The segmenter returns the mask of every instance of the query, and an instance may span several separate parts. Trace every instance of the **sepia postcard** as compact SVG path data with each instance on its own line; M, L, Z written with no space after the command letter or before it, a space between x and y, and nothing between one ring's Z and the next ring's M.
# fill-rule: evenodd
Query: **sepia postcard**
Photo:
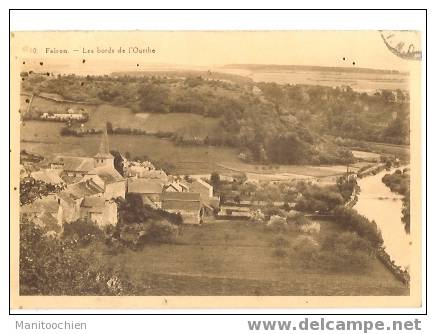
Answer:
M10 279L11 309L136 308L173 308L418 307L422 304L421 217L421 36L419 31L306 31L78 31L12 32L10 36L10 114L11 136Z

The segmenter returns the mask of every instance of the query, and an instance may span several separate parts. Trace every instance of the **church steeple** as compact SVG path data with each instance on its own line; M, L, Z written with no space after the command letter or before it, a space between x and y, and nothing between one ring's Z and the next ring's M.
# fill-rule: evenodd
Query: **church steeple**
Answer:
M109 149L109 143L107 131L107 127L105 126L103 130L100 144L99 151L100 154L106 155L110 154Z
M94 163L95 167L104 166L109 165L113 167L114 165L114 157L110 154L109 147L109 143L107 131L107 127L105 126L103 130L100 144L99 151L94 157Z

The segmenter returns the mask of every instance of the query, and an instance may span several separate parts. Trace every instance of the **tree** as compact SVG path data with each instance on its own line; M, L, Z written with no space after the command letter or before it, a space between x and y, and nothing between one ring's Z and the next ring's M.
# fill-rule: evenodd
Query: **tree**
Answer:
M107 133L110 134L113 132L113 126L111 122L109 121L107 121L106 124Z
M89 260L81 255L77 250L74 242L67 242L61 239L51 237L46 235L42 229L29 220L23 219L20 223L20 252L19 267L20 295L68 295L72 296L77 295L114 295L124 293L130 293L124 289L129 285L120 282L118 277L114 276L110 269L106 269L101 267L93 267ZM112 279L118 281L117 286L111 286L107 284Z
M220 176L217 172L213 172L212 174L211 172L210 181L211 184L216 190L219 186L221 181L220 180Z
M347 201L350 199L355 189L358 187L357 182L355 178L347 178L346 176L342 176L337 179L337 186L344 200Z
M36 199L45 197L50 194L55 193L63 189L63 186L50 184L44 182L39 180L35 180L34 178L30 177L26 177L20 180L20 204L23 205L29 204L36 200Z
M370 221L365 217L357 213L354 209L348 208L341 206L339 206L334 209L332 213L335 218L336 222L346 228L350 231L356 232L359 236L368 240L374 248L378 248L382 246L384 241L380 231L377 225L374 221Z
M155 112L160 113L169 111L168 103L169 97L169 91L161 85L157 83L151 83L143 86L138 89L138 93L140 97L140 102L139 104L141 112Z
M267 223L267 225L266 226L273 231L277 231L276 232L285 230L287 226L287 222L286 219L278 215L272 215Z
M124 176L124 159L119 151L113 150L110 151L110 152L114 158L114 167L120 174L120 175Z

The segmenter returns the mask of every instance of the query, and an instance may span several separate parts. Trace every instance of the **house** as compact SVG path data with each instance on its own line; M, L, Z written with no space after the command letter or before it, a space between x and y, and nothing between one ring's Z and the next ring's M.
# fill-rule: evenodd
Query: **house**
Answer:
M85 197L82 201L80 205L80 218L85 219L94 223L101 227L109 225L115 226L117 223L118 216L118 211L117 206L115 202L102 197Z
M215 208L219 207L220 200L219 197L214 197L213 194L213 186L201 179L195 179L190 185L190 191L195 193L199 193L200 195L201 200L204 205L209 206Z
M147 161L140 162L136 161L130 161L126 163L125 170L125 175L129 177L145 177L150 174L149 173L150 171L155 170L154 166L151 162Z
M154 179L134 178L130 178L127 182L127 193L139 195L141 197L143 204L148 204L153 203L158 208L162 208L162 196L164 185L162 181Z
M70 197L75 198L83 198L87 196L92 197L102 197L104 191L105 190L93 181L91 180L85 180L83 181L68 185L62 193L67 193Z
M114 156L110 153L107 130L103 130L102 136L98 153L93 157L57 156L50 165L50 170L61 170L60 176L66 184L75 183L81 181L92 180L102 188L103 188L106 198L125 197L125 180L121 174L114 168Z
M103 131L102 137L100 145L99 152L93 157L87 157L69 156L59 155L51 162L50 167L52 169L59 169L63 170L65 175L72 176L78 176L82 177L88 173L91 170L97 167L106 165L110 166L114 166L114 157L110 154L107 133L107 131Z
M69 222L77 220L81 217L80 212L80 207L82 202L85 197L103 197L104 189L100 187L94 182L91 180L87 180L68 185L66 189L61 192L57 194L58 202L61 211L60 215L62 218L62 222Z
M43 170L36 171L31 173L30 176L36 180L44 182L49 184L56 185L61 185L65 184L65 181L61 178L60 174L61 176L62 171L58 169L41 169Z
M60 233L62 230L62 226L58 221L57 217L52 216L54 215L44 212L38 216L33 219L33 222L37 225L45 230L45 231L50 232Z
M45 120L64 121L75 120L82 121L86 120L86 116L84 114L78 113L57 113L45 112L41 114L40 118Z
M60 232L62 228L62 220L60 214L60 207L58 203L57 198L53 195L52 195L36 200L30 204L25 205L20 208L20 218L26 218L31 219L34 223L48 231Z
M121 175L113 166L108 165L104 165L95 168L91 170L84 176L82 180L91 180L104 189L104 197L108 199L116 198L120 197L125 198L126 188L126 181Z
M163 192L162 195L162 209L169 212L174 213L180 214L183 219L183 223L188 224L201 224L203 220L204 211L201 202L200 195L199 193L185 192Z
M59 216L62 222L71 222L81 218L87 219L95 223L101 227L108 225L116 225L118 212L116 203L112 199L105 196L105 190L91 179L87 179L77 183L69 185L65 190L57 194L58 201L60 208Z
M166 184L169 182L169 178L167 174L162 170L151 170L147 172L142 174L141 174L140 178L144 178L149 179L159 180L165 184Z
M165 184L164 191L169 192L185 192L189 191L189 189L188 185L183 182L178 181L174 181L170 183L166 185Z
M257 86L253 86L252 91L252 93L256 95L260 95L262 94L262 90L258 87Z
M91 169L95 168L94 158L85 157L63 156L57 156L54 160L50 165L50 169L59 169L63 170L62 176L73 177L80 178L87 174Z
M227 205L223 206L221 206L218 216L219 218L228 219L248 219L251 217L250 208L245 206Z

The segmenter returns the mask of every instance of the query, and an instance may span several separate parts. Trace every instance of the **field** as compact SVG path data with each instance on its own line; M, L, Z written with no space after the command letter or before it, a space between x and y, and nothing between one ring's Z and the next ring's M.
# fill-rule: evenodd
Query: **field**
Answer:
M182 231L175 244L148 245L143 250L135 251L127 250L123 253L115 255L105 253L105 246L93 247L84 250L86 254L91 254L98 264L105 264L126 275L135 282L142 282L144 295L383 295L403 295L408 293L407 289L399 282L390 273L378 260L374 259L367 273L328 273L316 268L311 270L306 269L296 255L292 245L301 233L294 231L285 232L284 238L289 241L288 256L281 258L274 255L272 245L278 234L266 231L263 226L257 226L244 222L224 222L208 223L201 226L182 226ZM318 238L322 238L328 233L333 233L338 230L333 222L321 222L322 228Z
M107 121L111 122L114 128L116 127L138 129L144 130L150 133L155 133L160 131L165 132L176 132L180 130L195 127L203 131L198 135L203 135L212 130L218 121L216 118L211 118L189 113L175 113L167 114L145 113L134 113L128 108L105 105L100 105L90 114L90 118L85 127L94 128L101 128L105 126Z
M155 161L164 161L175 166L175 173L184 174L193 174L210 173L214 171L225 171L215 163L222 161L237 161L237 155L235 149L201 146L179 146L168 140L158 138L151 135L144 136L130 135L110 135L110 148L124 153L129 152L132 157L139 156L146 156ZM177 113L169 114L136 114L127 108L104 105L85 107L91 117L84 127L102 129L109 120L114 127L135 128L142 129L152 133L160 131L169 132L176 132L190 127L202 129L204 135L213 128L218 120L197 115ZM43 155L48 159L60 154L83 156L94 156L99 150L100 136L72 137L64 137L60 135L60 131L64 124L34 120L22 122L20 128L21 148L31 152ZM56 110L63 111L70 107L77 109L84 105L59 103L40 98L35 98L31 106L38 111ZM26 107L26 96L22 95L22 108Z
M391 154L396 156L401 159L407 162L410 158L410 146L402 145L396 145L392 144L380 143L367 142L372 150L382 153Z
M133 156L147 156L152 160L168 162L175 166L175 173L182 174L206 174L215 171L229 175L239 172L246 172L249 179L260 180L279 180L292 178L321 177L336 175L345 172L346 166L315 167L311 166L266 166L242 163L238 158L236 149L217 147L178 145L169 140L157 138L153 136L117 135L110 135L110 141L111 149L118 150L123 153L129 152ZM154 134L159 131L170 132L175 132L191 127L203 129L201 135L213 130L218 120L198 115L179 113L164 114L134 113L128 108L105 105L100 105L90 110L90 118L84 127L91 128L103 128L107 121L111 121L113 127L138 128ZM41 154L50 159L59 154L86 156L92 156L97 153L101 136L71 137L60 137L60 130L65 124L39 121L28 121L21 125L21 148L32 152ZM38 107L60 105L40 98L35 100Z
M218 162L227 161L235 162L238 159L236 150L228 148L201 146L180 146L169 140L162 139L149 135L145 136L125 135L109 135L110 148L124 153L129 152L132 157L139 156L146 156L155 161L164 161L175 165L175 173L182 174L197 174L210 173L214 171L221 171L225 170L217 165ZM101 138L100 135L80 137L64 137L60 136L60 130L63 124L57 123L38 121L28 121L21 124L21 138L20 149L24 149L30 152L40 154L44 156L48 159L52 159L55 155L63 154L75 156L93 156L98 152Z
M169 140L161 139L151 135L109 135L110 148L124 153L129 152L132 157L139 156L146 156L155 161L165 161L175 166L174 173L179 174L209 174L216 171L222 174L231 175L242 172L246 173L248 178L252 180L287 180L291 178L305 178L309 177L322 178L336 176L346 171L346 166L306 166L292 165L286 166L280 165L268 166L243 163L238 158L238 153L236 149L221 147L178 145ZM60 137L60 130L64 124L39 121L27 121L21 125L21 149L25 149L29 152L40 154L50 159L59 154L83 156L93 156L98 152L100 141L100 135L80 137ZM160 131L170 131L171 122L161 122L163 129ZM150 115L151 119L171 117L170 115Z
M39 96L35 96L32 101L30 111L36 113L52 112L53 113L66 113L68 109L72 109L78 112L86 112L91 113L95 110L95 105L70 103L58 102L40 97ZM21 108L26 111L27 105L26 100L30 100L30 96L21 95ZM43 94L43 95L54 98L63 98L54 94Z

